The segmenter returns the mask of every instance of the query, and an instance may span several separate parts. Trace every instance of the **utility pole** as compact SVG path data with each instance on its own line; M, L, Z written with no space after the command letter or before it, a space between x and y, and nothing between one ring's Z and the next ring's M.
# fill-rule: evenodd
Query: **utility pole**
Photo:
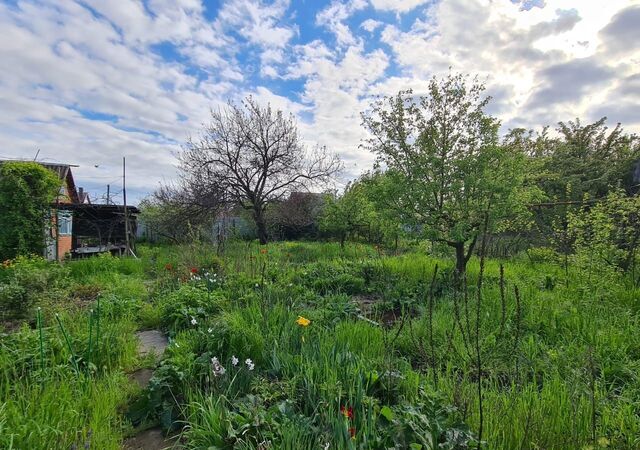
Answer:
M127 206L126 193L126 161L123 155L123 195L124 209L125 231L125 239L126 245L125 254L134 254L131 250L129 236L129 227Z
M110 186L108 183L107 187L106 202L107 205L111 204L110 203Z

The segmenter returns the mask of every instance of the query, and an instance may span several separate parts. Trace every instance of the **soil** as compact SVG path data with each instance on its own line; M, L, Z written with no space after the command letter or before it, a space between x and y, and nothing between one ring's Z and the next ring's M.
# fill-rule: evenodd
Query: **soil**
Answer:
M178 436L176 435L165 436L165 433L159 428L152 428L141 432L135 436L125 440L123 447L124 450L153 450L176 449L180 448Z

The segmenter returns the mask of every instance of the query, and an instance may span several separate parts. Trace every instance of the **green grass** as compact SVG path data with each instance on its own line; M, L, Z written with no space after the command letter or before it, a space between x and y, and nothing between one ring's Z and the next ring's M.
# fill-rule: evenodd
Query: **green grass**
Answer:
M468 267L468 296L455 295L449 277L453 261L410 249L396 255L363 244L348 244L344 250L334 243L288 242L260 246L251 242L232 242L221 255L203 245L139 247L140 259L103 257L71 262L62 270L52 266L48 277L40 263L23 263L19 282L35 286L32 307L43 307L45 368L41 367L38 330L28 313L23 328L0 337L0 448L46 448L54 441L61 449L91 441L92 448L117 448L133 427L158 425L181 432L187 448L266 448L340 448L437 448L464 448L475 443L479 425L477 356L474 350L479 262L473 258ZM568 280L562 267L553 263L533 262L525 256L502 261L486 260L478 337L482 366L481 379L484 413L483 442L490 449L569 449L602 448L631 449L640 447L640 290L622 275L603 278L570 265ZM132 389L125 373L153 362L136 357L134 331L159 327L171 337L171 344L147 391ZM95 294L100 294L101 335L98 340L92 323L92 350L89 354L89 313L97 308ZM80 375L54 314L58 313L70 340ZM213 374L211 359L216 357L225 368L225 374ZM500 264L504 265L504 304L500 289ZM436 264L441 274L432 290L430 282ZM300 315L312 320L306 328L295 323ZM432 320L429 320L429 291L434 290ZM13 271L0 274L0 283L10 282ZM41 286L55 280L55 296ZM354 416L346 418L340 408L351 408ZM249 357L256 366L252 371L244 361ZM520 306L516 303L515 286L520 290Z

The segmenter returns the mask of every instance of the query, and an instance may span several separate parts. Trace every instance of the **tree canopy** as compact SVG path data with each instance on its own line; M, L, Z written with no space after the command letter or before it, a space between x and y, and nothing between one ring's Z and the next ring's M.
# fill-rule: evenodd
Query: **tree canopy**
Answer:
M36 162L5 162L0 165L0 230L0 259L8 259L19 255L42 254L45 244L45 225L50 213L50 208L59 190L61 183L57 176L51 171Z
M373 103L370 110L363 115L363 123L372 136L364 145L378 155L378 164L383 167L395 186L394 204L398 213L406 223L422 226L426 237L453 247L456 253L456 268L459 274L465 271L466 263L471 256L484 223L494 227L511 212L510 206L515 200L515 194L522 181L518 165L522 163L521 153L499 144L498 132L499 122L485 112L490 97L483 97L484 85L463 75L449 74L446 78L430 80L426 96L415 96L411 90L399 92L396 96L381 99Z

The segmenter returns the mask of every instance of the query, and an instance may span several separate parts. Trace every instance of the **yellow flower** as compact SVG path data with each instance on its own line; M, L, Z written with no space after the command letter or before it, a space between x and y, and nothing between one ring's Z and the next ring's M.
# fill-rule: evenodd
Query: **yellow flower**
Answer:
M301 316L298 316L298 318L296 321L297 324L304 327L307 327L311 322L310 320Z

